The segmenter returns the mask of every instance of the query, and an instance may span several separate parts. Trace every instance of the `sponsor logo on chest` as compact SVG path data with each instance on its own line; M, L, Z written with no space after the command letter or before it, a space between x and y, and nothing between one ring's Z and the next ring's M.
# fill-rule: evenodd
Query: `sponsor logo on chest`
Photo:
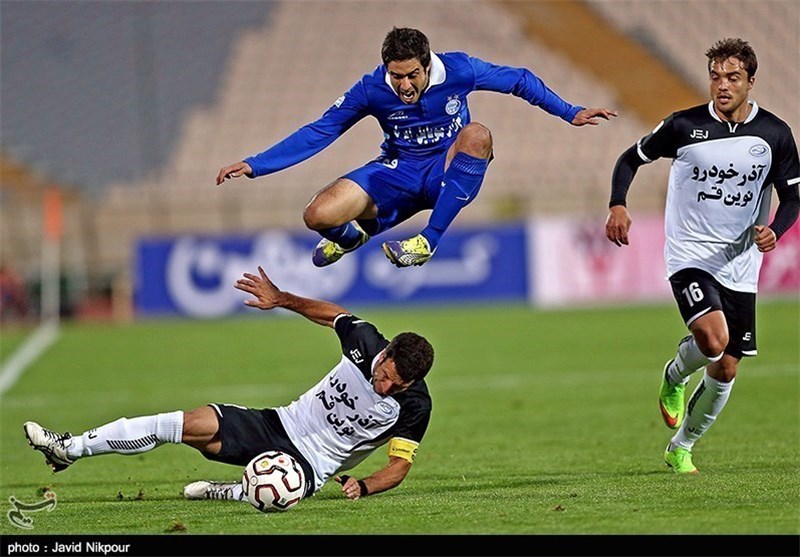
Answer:
M408 115L403 111L395 111L387 116L387 120L390 120L395 121L408 119Z

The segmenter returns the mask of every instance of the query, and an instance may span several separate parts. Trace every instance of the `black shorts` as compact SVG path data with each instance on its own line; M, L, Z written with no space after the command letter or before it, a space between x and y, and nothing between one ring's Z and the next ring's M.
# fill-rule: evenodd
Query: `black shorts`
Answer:
M693 268L677 271L669 278L673 293L684 321L688 327L694 320L714 310L721 310L725 317L729 332L729 341L724 352L737 358L757 355L755 319L756 293L734 291L720 284L708 272Z
M278 450L293 456L298 462L303 470L306 481L305 494L313 493L314 477L313 469L289 438L276 411L270 408L262 409L254 409L228 404L208 404L216 411L219 427L219 435L222 445L220 452L215 454L202 453L210 460L241 466L247 465L253 458L268 450Z

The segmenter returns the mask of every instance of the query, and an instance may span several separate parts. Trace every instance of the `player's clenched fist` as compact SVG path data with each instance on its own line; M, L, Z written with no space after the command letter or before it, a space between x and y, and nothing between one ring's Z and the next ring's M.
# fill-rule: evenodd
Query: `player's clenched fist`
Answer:
M755 236L754 241L759 251L765 253L775 249L777 240L776 234L770 227L761 225L755 225Z

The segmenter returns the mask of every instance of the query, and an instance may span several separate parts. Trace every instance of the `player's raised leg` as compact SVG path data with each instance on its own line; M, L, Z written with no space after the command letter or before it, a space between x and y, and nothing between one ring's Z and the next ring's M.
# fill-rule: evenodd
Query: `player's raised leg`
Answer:
M369 235L355 222L356 218L369 219L377 216L377 208L367 193L356 183L346 178L340 178L324 188L313 197L306 207L303 216L306 227L317 232L324 238L317 244L312 256L312 261L316 267L323 267L336 262L345 254L365 244L369 239Z
M442 236L460 211L477 196L484 178L492 152L492 139L489 129L478 123L473 122L464 127L453 144L448 150L446 168L441 185L441 190L426 228L418 235L406 240L383 242L383 249L390 261L399 267L423 264L431 258L435 252Z
M68 433L60 434L33 421L25 422L24 431L29 444L36 450L44 453L47 464L56 472L62 471L80 458L105 454L131 455L146 452L166 443L185 443L203 452L217 454L221 447L217 434L219 426L214 410L209 407L203 407L191 412L176 411L132 418L121 418L85 432L77 437Z

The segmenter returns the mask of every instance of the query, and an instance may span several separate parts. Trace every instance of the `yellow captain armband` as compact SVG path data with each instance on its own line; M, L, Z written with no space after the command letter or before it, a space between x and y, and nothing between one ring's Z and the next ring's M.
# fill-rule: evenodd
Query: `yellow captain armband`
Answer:
M389 444L388 451L388 455L403 458L412 464L415 460L419 443L408 439L400 438L392 438Z

